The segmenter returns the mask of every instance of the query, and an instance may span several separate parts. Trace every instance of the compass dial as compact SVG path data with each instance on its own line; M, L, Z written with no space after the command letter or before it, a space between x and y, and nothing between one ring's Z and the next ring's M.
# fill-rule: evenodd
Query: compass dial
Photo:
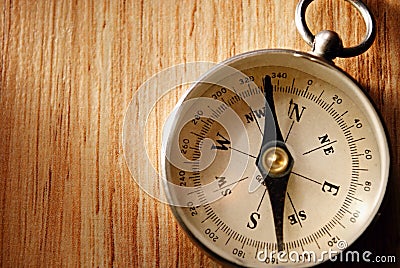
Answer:
M263 50L237 56L210 71L195 84L181 100L165 133L165 154L162 160L166 192L173 207L174 213L182 226L197 243L211 255L222 262L250 267L264 267L270 265L293 265L310 266L329 259L329 255L323 252L335 251L339 252L358 238L373 219L380 205L386 188L389 166L389 151L383 127L372 105L355 82L334 66L307 54L284 50ZM279 242L271 196L275 193L268 187L268 178L285 170L289 171L286 190L282 194L283 215L280 220L282 235ZM260 153L266 131L280 137L284 146L272 147ZM265 78L270 82L268 88L272 93L273 108L265 100ZM257 160L267 169L268 176L259 171ZM275 117L275 122L264 119ZM285 252L278 256L277 250Z

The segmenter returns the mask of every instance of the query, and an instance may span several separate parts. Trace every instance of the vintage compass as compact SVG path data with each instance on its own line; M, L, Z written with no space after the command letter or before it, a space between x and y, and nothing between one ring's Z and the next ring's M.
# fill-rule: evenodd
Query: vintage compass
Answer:
M351 57L365 52L371 45L375 36L374 20L368 8L360 1L348 0L361 14L366 23L367 34L363 43L353 48L344 48L338 35L331 31L322 31L314 37L305 24L305 11L311 0L299 2L296 13L296 24L300 32L313 49L310 54L288 50L258 50L239 55L229 59L210 70L191 87L175 108L164 131L163 141L162 168L166 193L174 214L183 228L194 241L211 256L225 264L248 267L283 266L311 266L329 259L328 251L339 252L352 243L363 233L375 216L383 199L388 178L390 162L389 150L383 125L373 106L358 84L330 61L336 57Z

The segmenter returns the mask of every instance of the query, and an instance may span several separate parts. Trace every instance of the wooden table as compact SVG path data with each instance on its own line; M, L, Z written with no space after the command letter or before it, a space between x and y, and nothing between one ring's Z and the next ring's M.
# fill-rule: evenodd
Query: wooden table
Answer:
M167 206L154 200L140 189L132 179L124 159L121 139L124 114L134 93L142 83L158 72L180 63L198 61L220 61L237 54L255 49L280 47L309 51L297 32L294 23L294 11L298 0L280 1L262 0L234 1L50 1L17 1L5 0L0 2L0 179L0 265L6 267L26 266L143 267L217 267L215 263L194 246L177 225ZM378 33L376 41L368 52L358 57L336 60L337 64L349 73L364 86L382 114L391 140L392 154L392 173L387 202L377 223L356 245L360 249L369 250L376 254L400 256L400 212L399 111L400 37L400 2L396 0L368 0L368 5L376 16ZM326 1L313 2L308 13L308 21L313 32L327 28L337 30L347 46L362 40L365 28L362 21L350 4L343 1Z

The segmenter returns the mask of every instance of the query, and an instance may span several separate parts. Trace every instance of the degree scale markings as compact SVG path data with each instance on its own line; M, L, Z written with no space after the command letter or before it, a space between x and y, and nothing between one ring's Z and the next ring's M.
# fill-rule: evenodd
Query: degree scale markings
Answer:
M333 108L331 104L328 108L326 101L322 100L321 98L325 91L322 91L318 97L311 93L308 95L304 93L299 95L292 90L288 93L294 94L300 96L306 95L306 98L315 102L330 114L331 116L334 115L333 117L340 127L345 134L351 153L353 161L352 170L352 177L351 186L355 187L360 185L354 183L358 182L359 172L357 171L368 171L368 169L358 167L358 164L353 163L359 163L357 156L361 156L358 153L356 143L365 139L364 137L354 140L353 136L349 130L353 127L353 125L349 126L344 122L343 117L348 114L348 110L339 115ZM360 202L364 202L361 200L354 196L354 190L352 191L349 190L347 194L346 198L342 206L329 223L324 227L328 228L331 226L332 229L336 223L340 224L344 229L345 227L338 220L334 221L335 217L340 219L343 217L340 213L340 210L349 207L353 199ZM275 87L275 91L283 92L283 87ZM308 87L304 91L302 92L308 91ZM354 161L355 157L358 161ZM299 176L304 178L304 176Z
M315 243L320 248L317 240L326 234L331 236L328 231L333 229L336 224L337 224L345 228L340 221L343 216L343 212L350 213L348 208L353 199L355 200L362 201L354 197L355 186L363 186L355 179L359 177L359 171L368 171L364 168L359 168L359 157L363 155L363 154L358 153L356 143L365 139L364 137L354 139L350 131L350 129L354 127L354 125L349 126L343 121L342 117L348 114L348 110L340 114L334 109L332 104L328 105L322 98L324 91L322 91L318 97L311 92L309 92L309 85L303 90L296 88L293 83L289 90L286 88L287 93L297 95L313 101L330 114L335 120L345 134L348 143L351 150L353 165L352 173L354 182L351 187L344 203L332 220L314 233L310 235L294 241L287 241L284 246L288 249L302 248L310 243ZM218 227L215 231L220 231L225 233L229 236L225 243L226 246L232 239L242 243L241 248L242 248L246 245L259 249L261 245L273 248L277 248L275 244L251 239L252 238L245 237L233 230L227 225L221 221L215 213L210 205L208 204L202 206L207 209L207 219L211 219L214 224ZM275 91L284 91L285 89L276 85L274 85ZM197 136L199 139L203 139L205 135L200 135L196 133L192 132L192 134ZM219 113L217 117L218 110L215 110L215 116L212 120L217 118L221 115ZM293 120L286 138L286 140L289 135L294 122ZM251 155L231 148L230 149L246 154L250 157L255 157ZM296 175L305 178L302 175L292 172ZM199 169L194 166L193 172ZM196 194L200 194L197 190ZM319 184L322 183L314 181ZM205 223L206 219L202 221ZM207 130L209 130L209 125Z

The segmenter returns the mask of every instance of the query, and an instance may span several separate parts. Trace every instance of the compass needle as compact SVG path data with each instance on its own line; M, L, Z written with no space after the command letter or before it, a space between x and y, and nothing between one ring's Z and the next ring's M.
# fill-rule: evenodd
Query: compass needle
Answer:
M275 228L275 234L277 242L278 251L282 251L284 243L283 240L283 224L284 206L286 191L291 169L292 169L294 162L293 158L286 146L282 136L277 117L273 93L273 87L270 76L266 75L263 80L264 86L264 93L266 110L270 110L270 113L266 112L264 127L264 134L259 154L256 161L256 164L262 175L269 194L272 210Z

